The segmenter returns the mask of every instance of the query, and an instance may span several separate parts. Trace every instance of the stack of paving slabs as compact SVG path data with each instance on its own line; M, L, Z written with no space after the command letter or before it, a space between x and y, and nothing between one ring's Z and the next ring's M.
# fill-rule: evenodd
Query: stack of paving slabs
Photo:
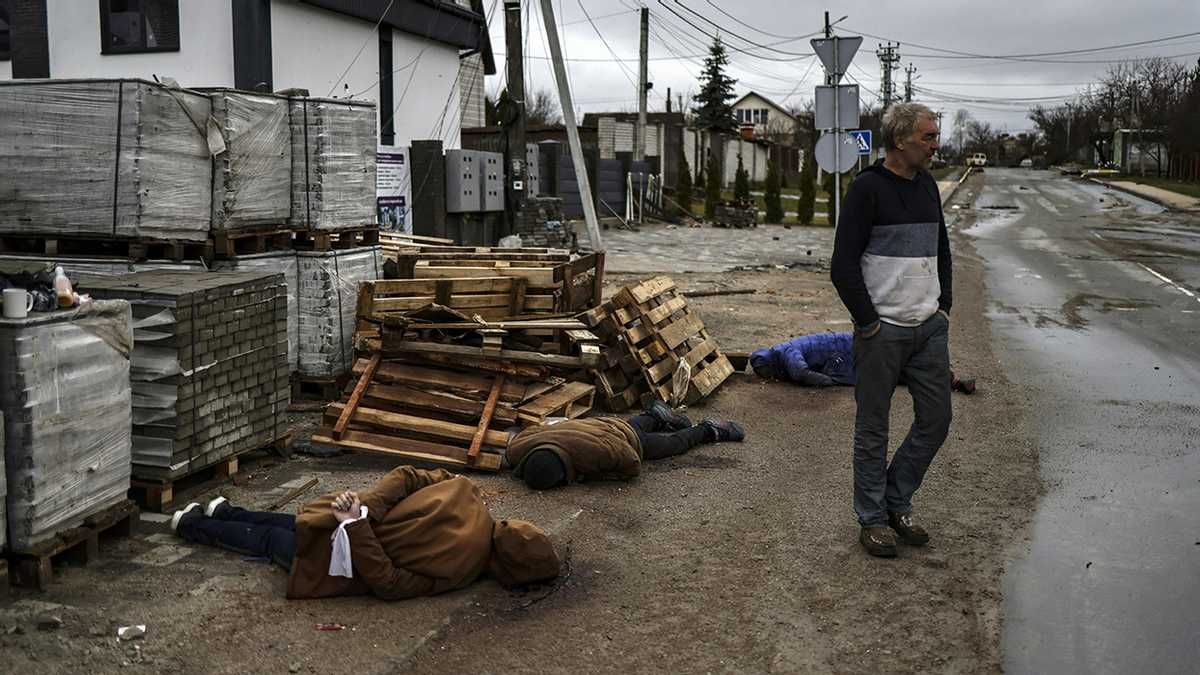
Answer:
M257 272L189 272L155 271L112 277L81 278L77 285L94 297L126 299L133 308L135 345L131 371L134 395L133 430L133 476L145 481L170 481L272 443L287 433L282 416L289 403L287 351L287 298L283 275Z
M577 354L542 353L536 350L546 344L542 338L522 334L528 330L578 331L580 339L588 333L580 323L569 319L484 322L434 304L399 317L389 317L382 326L382 338L360 338L359 345L365 355L354 366L355 381L347 386L347 396L326 410L325 426L312 440L363 451L392 455L413 462L494 471L500 468L500 457L507 442L506 430L518 424L541 424L553 418L576 418L591 410L595 388L581 380L587 367L597 363L595 339L563 347Z
M401 279L451 279L507 277L525 279L525 304L533 303L530 313L574 313L599 304L604 272L604 256L603 252L584 255L572 254L562 249L530 248L505 248L394 244L386 249L386 255L396 262L397 277Z
M130 356L133 346L129 306L126 302L97 301L81 308L32 313L23 319L0 319L0 409L2 413L7 492L7 526L11 550L25 552L84 522L90 517L123 501L130 486L131 417Z
M297 369L301 378L314 379L337 378L349 370L353 362L356 305L360 284L379 279L383 271L381 248L377 245L329 251L297 251L296 289L297 337Z
M732 366L669 277L661 276L621 289L608 302L581 315L582 319L603 342L601 365L591 373L608 410L621 411L647 403L655 399L674 404L691 404L710 395L734 372Z
M212 214L211 227L214 232L234 232L253 229L261 229L265 226L285 227L292 214L292 165L288 99L278 96L222 89L211 91L212 115L224 146L214 157L212 187Z
M213 106L204 94L139 80L15 80L0 83L0 213L0 232L41 237L127 238L202 242L208 239L212 204L212 158L205 130Z
M289 226L294 229L332 230L376 223L376 112L374 103L301 97L289 99L292 170L292 212Z

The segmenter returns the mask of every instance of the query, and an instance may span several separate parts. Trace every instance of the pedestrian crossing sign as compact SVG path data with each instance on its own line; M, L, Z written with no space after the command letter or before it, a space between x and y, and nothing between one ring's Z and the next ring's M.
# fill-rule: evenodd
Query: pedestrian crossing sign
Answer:
M872 145L872 130L859 130L849 131L848 134L857 141L858 155L863 156L870 156Z

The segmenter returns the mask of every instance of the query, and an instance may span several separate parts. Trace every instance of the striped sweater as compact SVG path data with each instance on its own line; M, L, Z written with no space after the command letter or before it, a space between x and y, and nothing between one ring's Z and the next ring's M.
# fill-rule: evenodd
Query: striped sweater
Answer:
M902 326L917 326L941 309L949 313L952 302L952 279L950 246L936 182L928 172L921 170L910 180L889 171L880 161L861 172L852 183L844 200L838 222L831 268L831 279L858 328L864 328L879 320Z

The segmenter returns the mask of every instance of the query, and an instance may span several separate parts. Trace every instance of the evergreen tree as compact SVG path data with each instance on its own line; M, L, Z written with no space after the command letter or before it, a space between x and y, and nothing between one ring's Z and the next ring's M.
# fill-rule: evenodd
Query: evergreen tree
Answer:
M692 209L693 193L693 185L690 167L687 162L686 155L681 148L680 153L679 172L676 185L676 201L685 214L690 214Z
M768 164L768 170L766 179L765 190L766 223L782 223L784 219L784 213L782 205L780 182L780 173L777 162L771 160Z
M716 206L721 199L720 172L715 153L710 155L706 172L705 195L705 218L712 220L715 216L715 210Z
M816 182L816 165L812 150L810 147L806 154L804 164L800 176L800 195L798 207L798 220L802 225L812 225L815 204Z
M751 197L750 192L749 176L744 166L742 155L738 154L738 166L735 174L734 197L734 201L749 201Z
M727 76L725 70L729 63L728 55L718 35L711 46L700 76L700 91L692 99L698 104L695 110L695 125L699 130L733 132L738 130L732 107L732 102L735 97L734 88L736 80Z

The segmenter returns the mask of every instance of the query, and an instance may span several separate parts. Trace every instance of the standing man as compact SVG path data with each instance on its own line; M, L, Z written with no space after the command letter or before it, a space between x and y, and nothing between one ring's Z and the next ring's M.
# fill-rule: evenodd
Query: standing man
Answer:
M830 276L855 324L853 351L857 378L855 394L857 405L854 439L854 506L861 527L860 542L871 556L895 557L897 535L906 545L926 545L930 535L913 520L912 497L947 435L951 419L951 378L948 347L949 315L952 297L950 248L937 184L927 169L939 146L939 129L933 112L922 104L906 103L893 105L884 116L881 129L887 157L861 172L850 186L837 227ZM906 380L914 403L915 421L888 465L887 459L890 403L899 379Z

